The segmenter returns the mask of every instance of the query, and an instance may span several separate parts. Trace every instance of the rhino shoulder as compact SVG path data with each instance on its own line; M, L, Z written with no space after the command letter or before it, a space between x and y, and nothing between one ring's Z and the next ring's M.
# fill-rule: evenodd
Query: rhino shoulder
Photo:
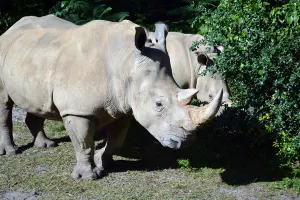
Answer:
M170 32L168 36L170 40L179 40L186 44L190 46L195 41L203 40L205 38L201 35L197 34L188 34L176 32Z
M34 29L43 28L62 29L69 29L78 27L78 26L70 22L55 16L56 15L51 14L49 15L44 16L40 17L32 16L27 16L23 17L12 26L9 30L13 30L20 29L18 30Z
M103 20L93 20L83 25L81 25L80 30L86 31L89 32L92 30L93 30L98 33L104 33L103 29L110 29L110 31L107 31L113 34L125 35L130 32L135 31L135 27L136 27L140 26L128 20L124 20L121 22L114 22Z
M69 29L78 27L77 25L73 23L66 20L60 18L52 14L38 18L38 25L42 28L48 28L65 29Z
M36 22L39 17L33 16L27 16L23 17L19 20L12 26L7 30L16 29L24 29L33 28L34 26L33 24Z
M133 22L129 20L124 20L119 23L124 24L134 26L136 27L140 25L136 24Z

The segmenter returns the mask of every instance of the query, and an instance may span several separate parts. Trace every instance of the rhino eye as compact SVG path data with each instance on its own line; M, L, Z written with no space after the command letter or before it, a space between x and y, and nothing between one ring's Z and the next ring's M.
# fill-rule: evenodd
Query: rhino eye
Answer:
M156 106L159 107L163 106L162 105L162 103L160 102L156 102Z
M156 106L155 110L159 112L161 112L164 108L163 104L159 101L158 101L154 103L156 104Z

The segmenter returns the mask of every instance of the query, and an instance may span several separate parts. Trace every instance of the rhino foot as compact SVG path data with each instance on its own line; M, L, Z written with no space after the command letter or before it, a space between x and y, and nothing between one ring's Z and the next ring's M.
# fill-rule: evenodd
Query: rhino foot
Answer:
M52 147L56 147L57 145L55 142L47 138L41 138L37 137L34 142L34 146L37 147L41 148Z
M105 170L114 168L115 164L115 162L112 157L112 154L105 154L104 151L105 149L103 148L101 149L96 151L94 157L94 161L96 165L99 169L101 169Z
M79 178L87 180L93 180L97 179L98 175L97 173L101 174L100 173L100 170L91 170L93 169L89 166L82 165L84 166L82 166L76 165L71 175L73 179L79 179Z
M17 152L17 148L18 150L17 146L13 145L0 145L0 156L5 155L15 155Z
M57 146L55 142L49 139L46 135L43 129L45 119L38 117L29 113L28 112L26 117L25 122L29 129L31 133L34 138L34 146L39 148L52 147Z

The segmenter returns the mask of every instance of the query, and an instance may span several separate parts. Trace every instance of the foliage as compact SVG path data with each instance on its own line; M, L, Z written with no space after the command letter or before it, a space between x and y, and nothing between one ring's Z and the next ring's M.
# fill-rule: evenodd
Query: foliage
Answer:
M7 7L4 12L0 12L0 33L3 32L23 16L31 15L40 16L48 14L49 12L74 23L79 24L83 24L95 19L102 19L112 21L120 21L126 18L136 23L144 26L151 30L154 28L153 24L159 21L165 22L171 31L187 32L191 33L189 21L201 11L198 8L190 5L194 5L194 1L190 0L175 0L171 1L167 0L155 0L151 1L145 0L132 0L128 1L118 0L113 1L103 0L52 0L48 1L44 0L33 0L23 1L13 0L2 7ZM206 8L212 9L216 8L219 3L219 0L197 0L197 4L204 6Z
M223 0L216 10L210 10L200 5L194 4L199 10L202 10L203 15L195 18L192 23L192 28L196 30L201 34L205 35L210 44L220 44L225 46L225 51L219 56L211 70L219 70L227 80L232 94L232 99L237 106L248 112L251 119L256 119L264 129L259 131L274 139L273 145L277 148L279 157L283 163L289 166L295 166L299 163L300 153L300 111L299 106L300 98L299 94L300 78L300 54L299 50L300 42L300 34L299 17L300 5L299 1L295 0L275 2L272 1L252 0L245 2L241 0Z
M138 24L146 27L153 32L154 24L159 21L166 23L169 27L169 31L173 31L190 33L190 26L188 22L191 19L199 13L197 8L190 6L192 0L151 0L153 1L145 0L131 0L127 1L119 0L111 1L107 0L104 2L111 7L112 7L115 12L123 12L125 11L130 13L130 17L126 18ZM198 0L199 4L200 4L208 8L215 7L219 4L219 0Z
M4 33L6 29L7 29L14 23L14 19L10 17L7 13L1 13L0 11L0 35L2 35L3 31Z
M191 168L190 163L188 159L177 159L177 162L181 169L190 169Z
M40 16L48 14L49 8L50 8L54 5L55 1L55 0L44 1L42 0L28 0L24 1L14 0L1 0L0 3L0 35L3 33L11 26L22 17L25 16Z
M220 2L220 0L187 0L186 2L189 4L174 9L167 12L167 16L168 14L170 18L178 17L178 20L174 22L174 20L169 21L167 21L171 23L172 27L172 31L186 32L189 33L197 33L197 30L191 30L190 24L194 18L196 16L200 14L203 8L214 10Z
M102 0L65 0L57 3L50 11L52 13L59 17L74 23L78 25L84 24L92 20L99 19L107 20L112 21L121 21L130 15L129 14L128 12L110 13L112 12L112 8L107 6L103 4Z

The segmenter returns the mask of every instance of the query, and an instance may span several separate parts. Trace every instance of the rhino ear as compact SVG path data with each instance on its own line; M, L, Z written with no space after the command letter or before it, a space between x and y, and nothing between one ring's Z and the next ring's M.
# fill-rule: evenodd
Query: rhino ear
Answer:
M177 98L178 102L179 102L184 105L187 105L191 100L193 96L197 93L198 93L198 90L196 89L183 89L179 90L177 94Z
M166 38L168 33L168 29L166 25L162 23L156 23L155 26L155 36L156 42L165 46L166 46Z
M224 47L222 46L215 46L215 51L216 49L217 53L220 53L224 51Z
M202 65L207 65L208 61L208 56L206 54L202 53L198 55L197 60L198 58L198 63Z
M140 50L141 52L144 47L148 37L148 32L145 28L141 27L136 27L135 30L136 30L135 37L135 44L136 48Z

